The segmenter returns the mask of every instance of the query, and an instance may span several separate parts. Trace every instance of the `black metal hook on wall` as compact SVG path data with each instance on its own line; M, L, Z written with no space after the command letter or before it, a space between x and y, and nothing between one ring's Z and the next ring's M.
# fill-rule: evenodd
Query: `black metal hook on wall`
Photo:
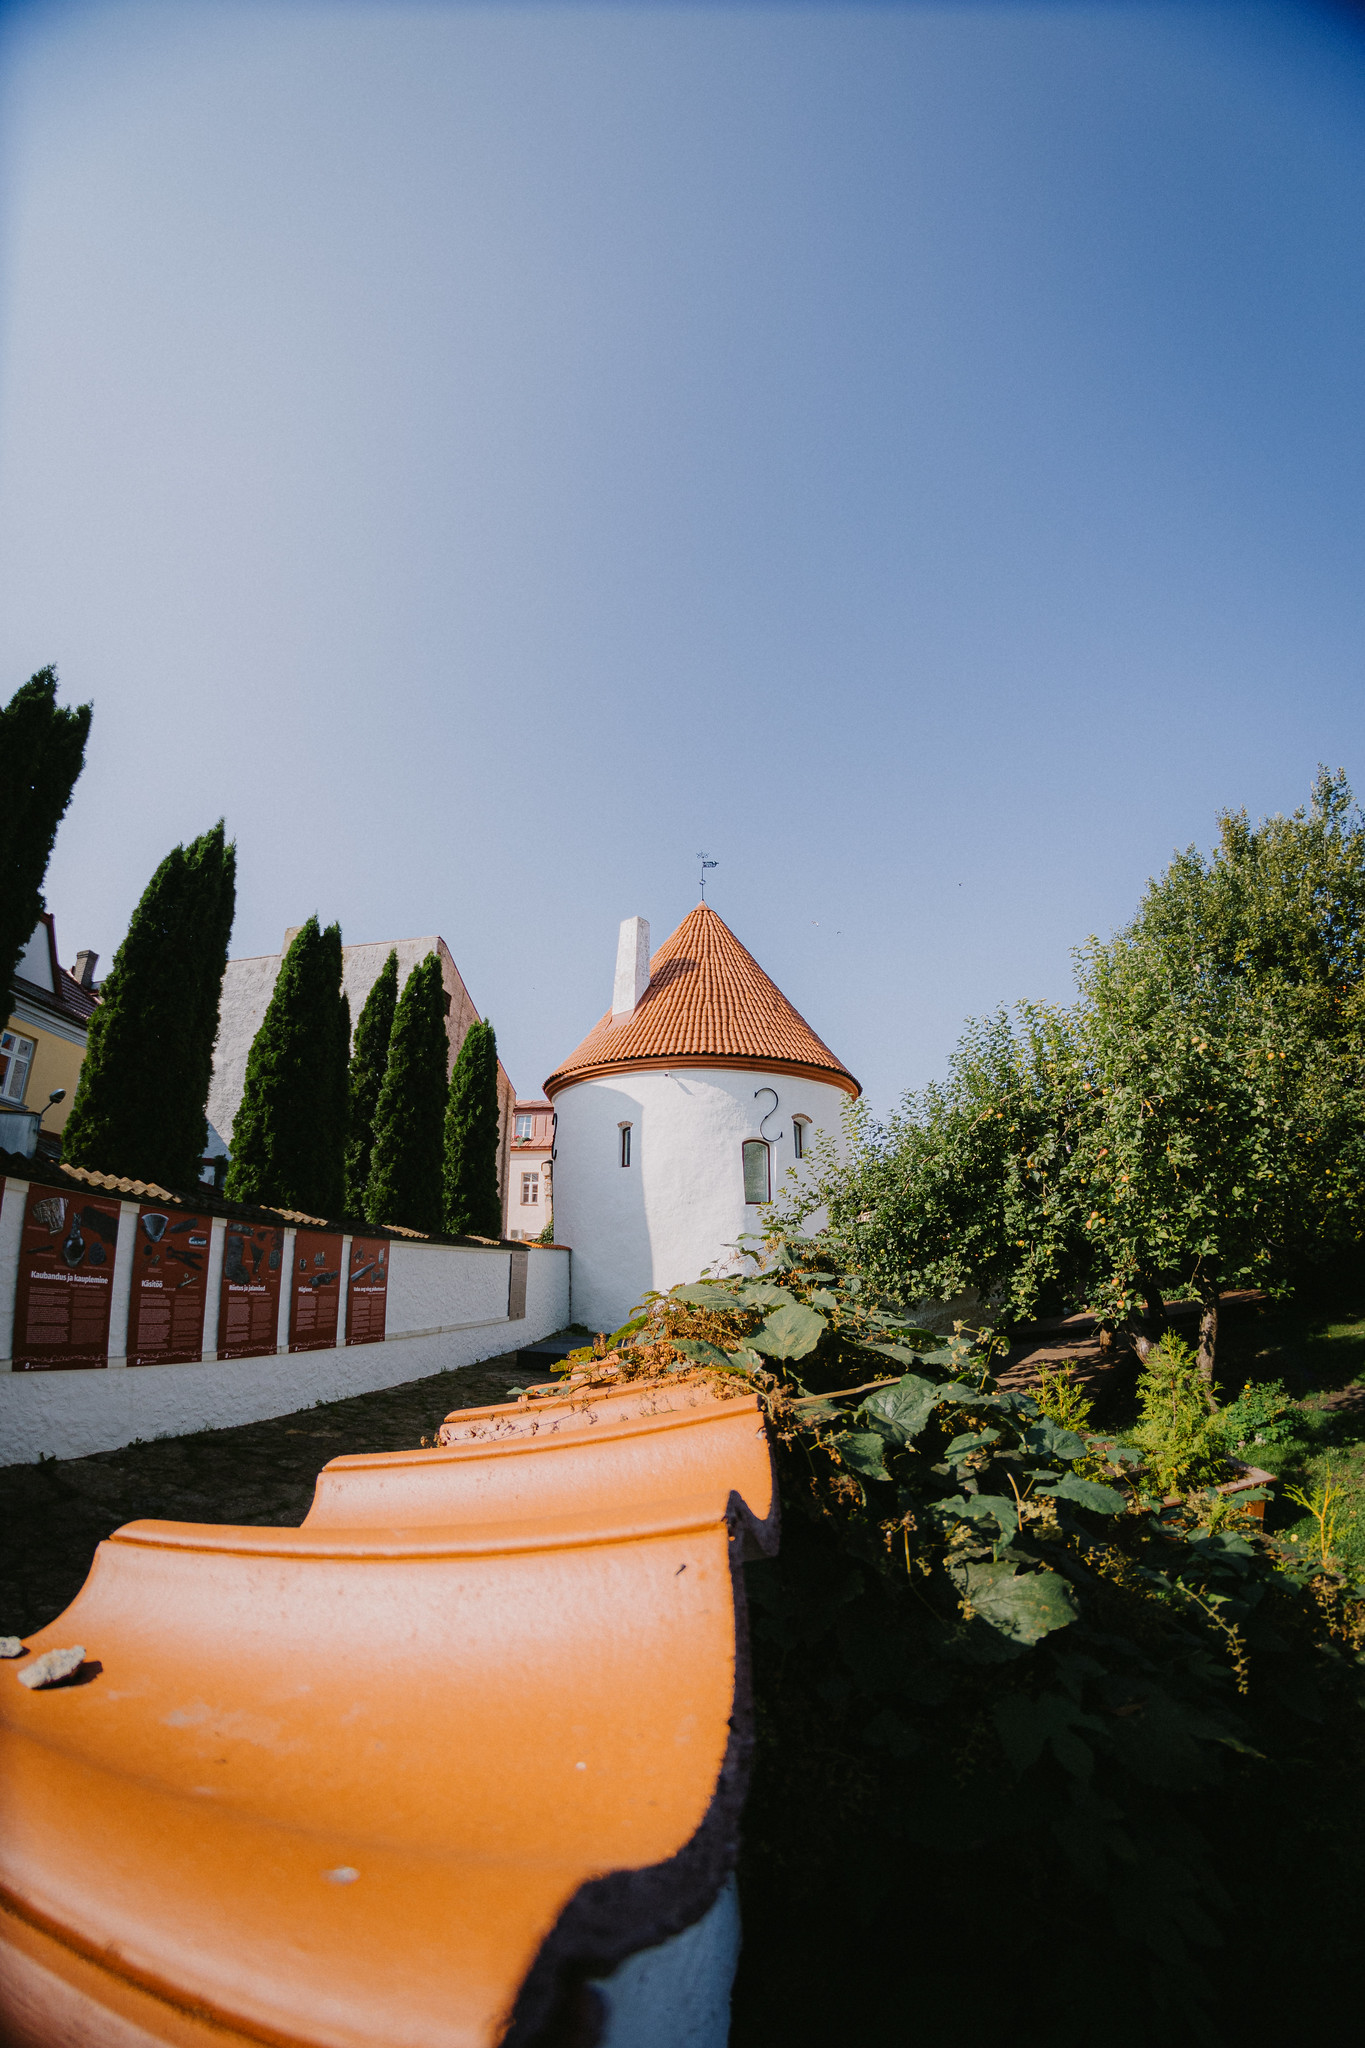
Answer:
M763 1116L760 1122L759 1137L767 1142L778 1142L785 1136L785 1132L776 1134L776 1139L768 1140L763 1127L766 1122L778 1109L780 1100L777 1091L768 1085L755 1091L755 1101L761 1095L766 1093L772 1095L773 1099L772 1107Z

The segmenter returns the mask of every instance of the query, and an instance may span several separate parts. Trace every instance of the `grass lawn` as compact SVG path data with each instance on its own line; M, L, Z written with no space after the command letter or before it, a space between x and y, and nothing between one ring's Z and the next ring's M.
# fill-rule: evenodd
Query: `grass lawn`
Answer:
M1266 1531L1287 1547L1318 1554L1321 1540L1317 1517L1289 1497L1290 1487L1318 1499L1327 1481L1340 1490L1331 1510L1336 1522L1330 1549L1341 1569L1365 1582L1365 1285L1320 1305L1288 1304L1267 1309L1235 1331L1220 1366L1220 1398L1234 1399L1245 1382L1282 1382L1295 1404L1268 1432L1247 1439L1237 1455L1275 1474L1279 1482L1267 1513Z
M1322 1488L1332 1484L1330 1553L1338 1568L1365 1585L1365 1279L1336 1284L1329 1295L1240 1311L1225 1319L1219 1345L1217 1395L1220 1407L1230 1406L1247 1387L1282 1386L1286 1411L1230 1447L1239 1459L1273 1474L1278 1482L1266 1510L1265 1532L1289 1553L1321 1555L1321 1531L1315 1514L1290 1497L1290 1489L1322 1502ZM1098 1393L1093 1421L1121 1436L1136 1422L1135 1367L1117 1369L1113 1383Z

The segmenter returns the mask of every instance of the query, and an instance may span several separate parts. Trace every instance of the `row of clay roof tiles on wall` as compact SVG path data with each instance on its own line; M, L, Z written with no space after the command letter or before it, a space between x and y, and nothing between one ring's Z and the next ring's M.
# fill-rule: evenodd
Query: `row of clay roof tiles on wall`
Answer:
M649 984L633 1012L614 1023L609 1011L544 1085L549 1096L572 1082L633 1066L652 1067L671 1061L788 1069L827 1080L857 1096L860 1084L821 1040L715 912L700 904L653 955Z
M219 1195L205 1183L193 1192L168 1190L156 1183L62 1163L0 1151L0 1177L33 1181L59 1188L73 1181L128 1199L148 1200L230 1218L268 1218L294 1225L352 1234L400 1238L423 1242L475 1244L495 1248L511 1249L511 1241L490 1239L469 1234L459 1238L432 1238L428 1233L395 1224L375 1225L364 1219L327 1218L273 1205L237 1203Z

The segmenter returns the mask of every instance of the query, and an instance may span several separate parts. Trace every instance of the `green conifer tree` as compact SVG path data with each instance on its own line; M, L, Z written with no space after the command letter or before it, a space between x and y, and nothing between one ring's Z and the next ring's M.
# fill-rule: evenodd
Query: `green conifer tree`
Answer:
M439 956L433 951L413 968L399 997L390 1042L388 1062L375 1115L371 1168L365 1210L371 1222L403 1226L436 1235L442 1230L442 1124L445 1102L448 1054L443 983Z
M135 910L90 1021L87 1049L63 1139L63 1157L74 1163L184 1189L196 1185L207 1140L206 1109L223 978L235 907L235 850L222 822L186 846L177 846L158 867Z
M470 1026L452 1072L445 1115L444 1174L445 1227L450 1234L502 1237L502 1209L497 1173L499 1128L496 1038L491 1024L485 1020Z
M82 768L92 711L90 704L71 709L56 705L57 672L50 665L35 674L0 711L0 995L7 1015L15 970L44 907L42 887L56 832Z
M340 926L321 930L315 915L297 933L283 961L270 1003L249 1053L242 1100L234 1121L225 1191L233 1199L296 1209L327 1219L343 1213L348 1089L349 1005L341 984L342 958Z
M353 1216L364 1215L371 1165L375 1117L386 1068L398 996L398 960L396 950L390 952L362 1008L356 1027L349 1074L349 1119L346 1164L346 1213Z

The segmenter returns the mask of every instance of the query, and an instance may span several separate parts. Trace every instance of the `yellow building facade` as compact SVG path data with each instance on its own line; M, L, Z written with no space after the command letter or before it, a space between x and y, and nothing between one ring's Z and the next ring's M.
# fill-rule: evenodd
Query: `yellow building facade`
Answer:
M81 953L74 973L60 966L53 917L45 912L21 957L15 977L11 1008L0 1041L0 1126L11 1150L31 1151L31 1145L15 1141L39 1117L42 1137L59 1137L70 1112L87 1042L89 1019L99 999L92 976L98 955ZM63 1089L64 1100L50 1105L52 1092Z

